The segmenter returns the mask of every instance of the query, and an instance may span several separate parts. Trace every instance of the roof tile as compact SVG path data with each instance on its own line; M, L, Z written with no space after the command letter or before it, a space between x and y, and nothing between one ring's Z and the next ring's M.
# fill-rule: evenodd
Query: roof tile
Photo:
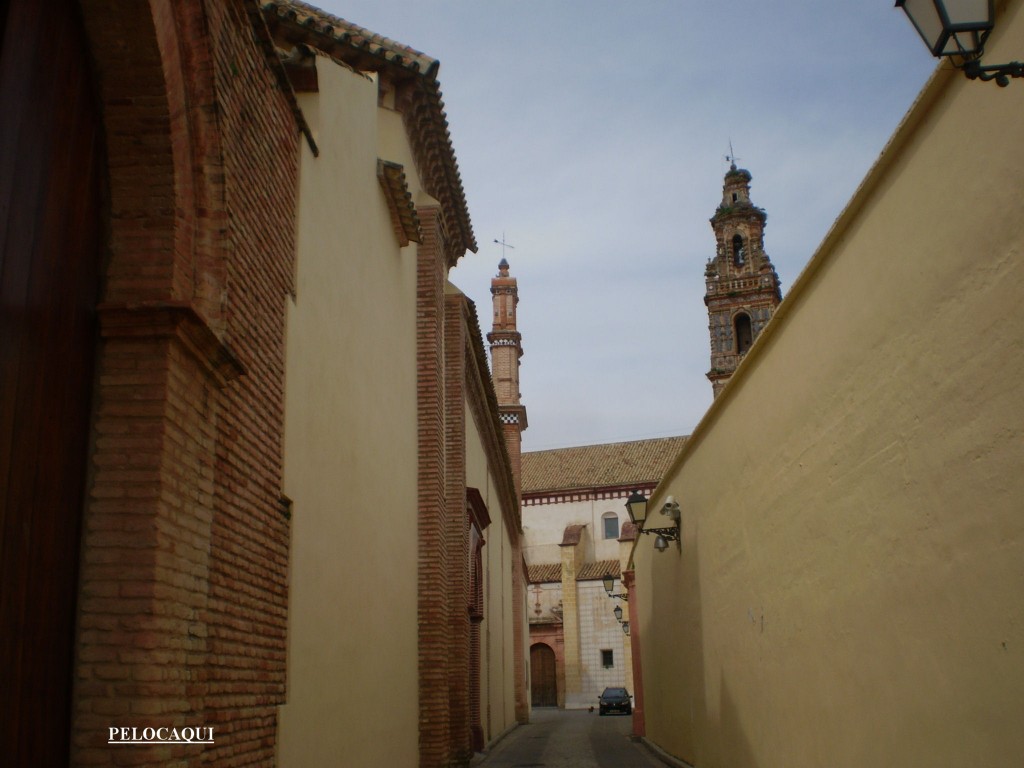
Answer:
M631 483L658 483L688 439L684 436L672 437L529 452L522 453L522 490L524 494L548 491L627 485Z
M603 560L594 562L586 563L581 567L577 577L577 581L596 580L602 579L605 575L610 574L616 578L620 578L620 564L618 560Z
M527 566L529 582L533 584L542 583L561 582L561 564L538 564Z

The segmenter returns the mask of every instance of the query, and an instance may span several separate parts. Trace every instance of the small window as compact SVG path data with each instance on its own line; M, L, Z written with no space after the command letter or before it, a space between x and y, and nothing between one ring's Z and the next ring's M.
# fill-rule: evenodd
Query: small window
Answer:
M733 202L737 202L738 200L738 194L735 192L733 192L732 195L732 200Z
M602 518L604 539L618 539L619 535L619 520L617 515L612 512L604 514Z
M612 649L601 649L601 658L602 668L609 669L614 667L614 654Z

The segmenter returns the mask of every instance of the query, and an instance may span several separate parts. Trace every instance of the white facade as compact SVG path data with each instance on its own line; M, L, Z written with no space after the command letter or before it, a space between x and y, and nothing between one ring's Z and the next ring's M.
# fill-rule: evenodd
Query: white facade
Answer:
M560 562L559 546L567 526L577 524L587 525L588 535L580 545L586 547L583 554L586 562L619 559L619 538L623 524L629 521L625 505L628 492L620 497L613 498L524 505L523 510L524 555L528 565ZM616 523L614 536L605 538L605 518L615 517Z

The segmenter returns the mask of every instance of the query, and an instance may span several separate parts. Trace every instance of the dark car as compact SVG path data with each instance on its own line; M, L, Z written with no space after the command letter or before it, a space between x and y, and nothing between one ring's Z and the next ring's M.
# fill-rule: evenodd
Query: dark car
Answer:
M609 687L604 689L603 693L599 697L599 714L602 716L610 712L620 712L629 715L632 711L632 697L624 687Z

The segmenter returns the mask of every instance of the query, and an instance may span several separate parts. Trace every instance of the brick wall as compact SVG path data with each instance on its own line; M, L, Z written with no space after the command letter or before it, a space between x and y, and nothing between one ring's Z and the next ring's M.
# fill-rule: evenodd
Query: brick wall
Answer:
M448 619L449 705L450 716L449 761L455 764L467 763L472 756L470 729L470 679L469 564L469 523L466 508L466 380L467 332L466 315L468 309L465 297L458 293L445 296L445 340L447 491L446 539L449 551L448 592L451 609Z
M281 500L282 466L285 298L292 290L298 150L296 124L267 62L253 43L247 3L210 3L210 23L222 137L227 217L232 251L226 262L225 332L247 374L225 389L222 423L216 448L217 491L211 541L207 718L227 736L225 747L205 754L220 765L268 763L276 730L276 706L284 701L287 576L289 525Z
M104 109L110 184L108 263L103 296L89 495L85 511L73 721L73 763L87 765L273 764L276 705L283 701L288 524L280 504L284 298L291 289L297 149L296 123L260 49L255 45L249 2L172 3L165 1L108 5L86 0L81 4L94 55ZM106 728L114 726L214 726L215 747L110 748Z
M446 271L441 255L444 251L440 208L424 207L418 210L423 239L417 248L417 373L419 477L418 609L419 635L420 767L429 768L446 765L450 747L449 676L449 655L448 638L450 609L447 584L450 565L446 529L445 394L443 361L444 333L444 290Z

